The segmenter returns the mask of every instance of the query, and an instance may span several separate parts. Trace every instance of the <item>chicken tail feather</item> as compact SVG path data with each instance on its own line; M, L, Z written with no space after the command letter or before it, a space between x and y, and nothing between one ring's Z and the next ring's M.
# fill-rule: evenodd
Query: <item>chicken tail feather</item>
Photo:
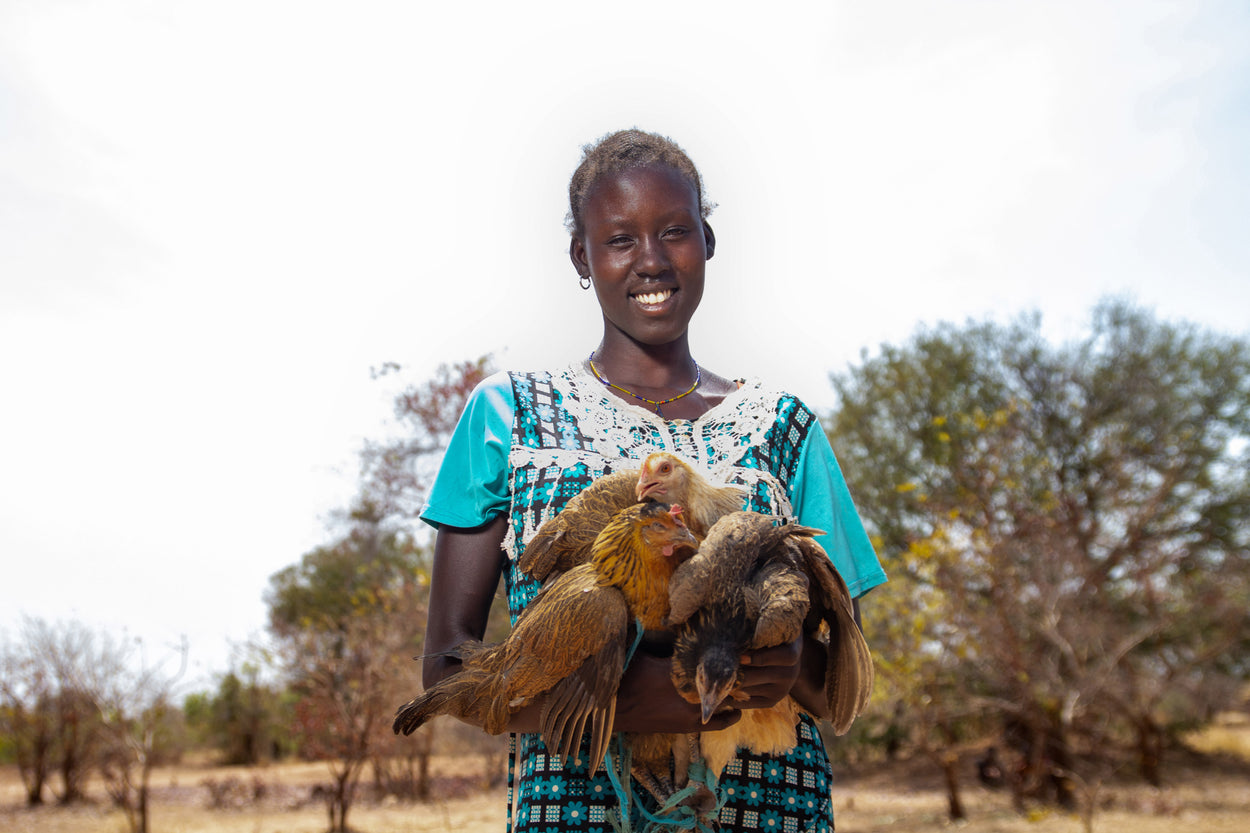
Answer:
M607 709L597 709L593 712L589 769L591 778L595 776L607 753L615 717L616 701L614 697L610 702Z
M460 694L450 687L440 685L432 688L399 708L393 722L393 731L397 734L410 735L432 717L453 711L452 704Z
M826 692L829 699L830 719L836 735L844 735L849 731L854 721L865 709L872 691L874 676L874 670L870 652L864 639L850 612L839 610L836 616L836 629L830 634L829 651L826 673Z
M466 664L463 670L444 679L398 709L393 724L395 734L409 735L431 718L443 714L450 715L475 724L493 734L499 734L508 713L506 707L501 716L491 713L490 694L496 679L488 668Z
M579 721L583 726L585 709L581 707L585 692L572 680L567 679L552 690L543 707L540 717L540 730L549 752L557 757L562 766L580 737Z
M830 711L830 719L836 735L846 735L855 720L866 708L873 687L874 671L870 650L854 618L854 608L848 587L821 547L808 536L794 538L807 565L808 576L813 580L812 590L822 618L829 628L825 689Z

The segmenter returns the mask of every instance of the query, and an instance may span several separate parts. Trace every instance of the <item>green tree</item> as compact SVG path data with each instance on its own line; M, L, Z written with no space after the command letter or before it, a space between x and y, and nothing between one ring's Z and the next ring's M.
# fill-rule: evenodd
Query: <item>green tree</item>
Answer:
M429 574L427 535L415 519L447 442L471 390L491 371L488 357L440 367L432 380L404 387L394 399L398 431L390 439L369 443L363 452L360 491L341 519L344 530L336 542L307 553L300 562L272 575L267 596L271 634L295 695L295 736L303 755L330 760L333 785L328 802L331 829L343 830L365 766L372 763L376 789L393 794L423 796L427 790L431 740L428 731L416 740L397 738L388 730L396 707L420 691L419 668L411 659L423 642ZM374 375L384 377L401 369L389 363Z
M222 762L228 765L254 765L272 757L281 732L281 693L261 682L259 665L248 663L239 671L232 670L220 676L216 693L201 692L190 695L184 701L183 712L201 744L211 747L220 753Z
M1088 336L1057 348L1044 340L1036 314L1003 326L983 322L921 330L905 347L888 347L833 380L841 401L829 427L859 506L893 578L866 609L889 695L908 706L922 743L941 751L989 710L1000 718L1025 772L1017 794L1043 794L1071 805L1077 767L1115 766L1113 750L1130 740L1144 776L1157 783L1166 738L1225 705L1245 676L1250 488L1250 344L1183 324L1166 323L1124 302L1108 301L1096 307Z
M429 583L425 552L404 532L384 529L379 517L358 513L355 525L338 543L311 551L299 563L272 575L267 596L270 627L291 686L296 695L295 718L297 742L306 757L328 760L334 785L328 800L331 830L344 831L363 768L380 745L388 741L390 720L397 705L418 689L415 666L408 658L418 651Z

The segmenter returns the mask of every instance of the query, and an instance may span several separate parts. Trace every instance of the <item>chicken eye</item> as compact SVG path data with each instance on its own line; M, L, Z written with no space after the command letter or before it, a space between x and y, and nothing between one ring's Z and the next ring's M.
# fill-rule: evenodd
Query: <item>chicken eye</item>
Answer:
M668 474L671 470L671 464L667 463L663 463L659 468L660 474Z

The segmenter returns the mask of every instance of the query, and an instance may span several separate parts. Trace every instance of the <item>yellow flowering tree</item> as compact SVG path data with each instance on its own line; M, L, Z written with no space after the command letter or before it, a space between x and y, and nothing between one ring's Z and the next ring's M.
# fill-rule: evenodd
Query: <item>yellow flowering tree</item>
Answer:
M833 380L841 401L828 427L857 502L892 577L865 605L868 632L891 696L904 705L920 748L941 749L985 729L990 714L1002 747L1013 752L1016 796L1075 803L1077 783L1134 759L1146 779L1159 782L1161 755L1170 737L1227 704L1247 672L1250 492L1250 347L1246 341L1160 320L1121 301L1097 306L1087 336L1059 347L1046 342L1036 314L1005 325L978 323L923 328L904 347L888 346Z

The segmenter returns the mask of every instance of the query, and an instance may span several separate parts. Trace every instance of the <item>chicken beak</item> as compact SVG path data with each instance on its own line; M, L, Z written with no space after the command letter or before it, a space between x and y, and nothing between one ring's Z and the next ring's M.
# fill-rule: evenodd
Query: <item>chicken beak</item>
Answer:
M636 499L640 502L647 498L651 494L660 490L662 484L657 480L647 480L645 476L640 478L636 487Z
M686 553L691 554L698 550L698 541L688 530L683 527L681 531L675 534L673 539L662 548L663 555L667 557L671 557L679 553Z
M679 552L692 552L698 549L699 542L681 520L682 507L675 505L670 508L670 513L677 522L677 527L672 530L672 537L662 549L664 555L670 557Z
M729 693L732 686L733 680L723 681L719 684L715 684L709 681L705 668L700 664L696 670L696 689L698 693L701 705L701 715L702 723L706 724Z

